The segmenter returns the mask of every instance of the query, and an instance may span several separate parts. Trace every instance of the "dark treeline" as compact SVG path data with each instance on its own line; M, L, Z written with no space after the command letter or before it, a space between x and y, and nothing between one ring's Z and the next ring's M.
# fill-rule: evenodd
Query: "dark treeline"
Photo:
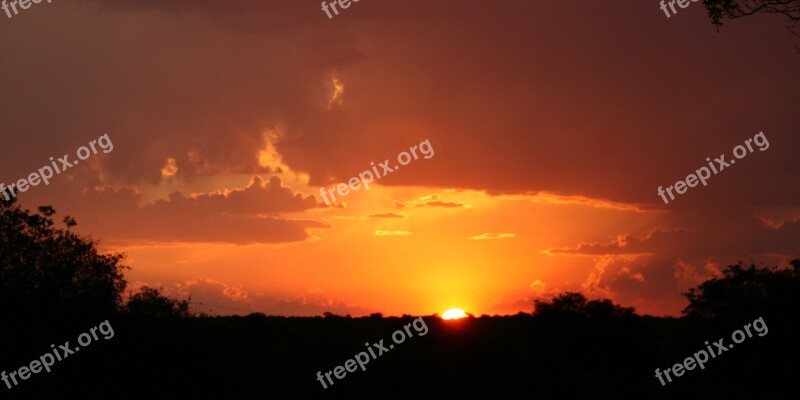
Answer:
M687 293L689 304L680 319L639 316L633 310L605 300L589 300L579 293L568 293L531 305L531 313L500 317L471 317L456 321L443 321L436 316L423 317L429 332L423 336L415 335L366 365L366 371L356 370L324 390L315 373L330 371L366 349L365 343L392 343L392 333L413 321L414 317L351 317L331 315L310 318L270 317L258 313L243 317L215 317L191 315L188 302L164 297L158 289L144 288L126 298L122 254L99 254L96 241L70 232L76 221L64 217L65 228L56 228L53 208L42 207L37 214L0 201L0 338L0 371L15 371L67 341L75 348L78 336L107 319L114 330L113 339L100 339L52 367L51 373L41 372L9 389L0 381L0 398L41 398L77 394L88 398L192 396L257 396L270 399L517 399L632 398L639 399L780 397L800 394L800 380L796 379L800 306L800 260L793 260L789 269L739 264L728 267L722 277L707 281ZM766 335L755 334L715 358L662 386L655 374L655 368L668 369L721 338L729 346L732 332L760 318L769 329Z

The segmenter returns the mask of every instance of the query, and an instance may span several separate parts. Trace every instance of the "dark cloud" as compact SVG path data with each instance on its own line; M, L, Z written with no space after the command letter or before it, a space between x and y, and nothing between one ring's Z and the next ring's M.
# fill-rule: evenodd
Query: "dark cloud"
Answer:
M657 229L641 239L629 234L621 234L614 240L604 243L582 243L574 247L550 248L544 252L555 255L585 255L589 256L667 254L675 256L699 257L705 255L723 257L738 257L777 254L790 256L798 254L797 240L800 236L800 218L786 221L778 226L767 225L760 219L751 214L747 216L736 215L737 219L721 221L719 225L696 226L692 229L683 229L669 230ZM715 218L707 214L708 219Z
M109 177L126 183L159 182L166 158L176 159L179 180L230 172L264 173L257 159L265 144L264 131L281 130L275 144L289 167L310 174L312 186L347 179L367 166L428 137L436 147L436 156L385 177L380 183L465 188L511 193L552 192L636 204L660 202L654 189L677 181L704 164L704 158L726 152L763 129L772 145L768 151L752 155L676 201L672 208L705 205L786 206L800 202L793 150L800 142L794 131L800 89L790 35L767 19L748 20L717 34L700 8L677 19L666 19L650 4L628 0L609 5L583 2L513 2L499 6L478 0L451 5L425 1L361 2L330 21L314 2L125 1L107 0L79 6L66 3L0 27L7 59L16 61L0 65L2 76L15 76L5 87L0 117L13 137L1 145L21 151L0 161L2 171L23 173L52 154L69 149L102 132L112 132L117 148L106 166ZM345 85L341 105L328 110L333 75ZM48 118L37 118L39 110L48 110Z
M313 195L304 195L300 193L294 193L291 188L282 186L281 179L275 176L265 183L261 177L255 176L245 189L236 189L223 193L201 194L188 199L178 194L177 201L171 199L170 203L177 206L182 207L189 203L197 208L196 213L200 214L213 212L256 215L257 214L269 214L295 212L326 206L321 202L317 202ZM155 206L159 206L161 202L157 202Z
M650 254L657 251L664 251L668 249L676 249L681 246L676 242L687 243L692 240L692 233L687 231L675 231L669 232L662 230L655 230L645 238L641 239L636 238L629 234L621 235L614 240L607 243L582 243L573 248L566 247L562 248L553 248L545 250L548 254L559 255L591 255L595 256L616 255L639 255Z
M167 198L139 207L140 196L129 189L99 188L85 192L81 199L84 205L93 208L93 213L80 213L79 221L108 237L121 240L168 242L208 242L245 244L250 243L282 243L308 240L308 229L330 228L328 224L314 220L282 218L273 214L305 210L320 206L311 196L292 193L291 189L282 186L279 178L273 176L267 184L256 176L247 188L230 190L226 194L218 193L187 196L178 192L173 193Z

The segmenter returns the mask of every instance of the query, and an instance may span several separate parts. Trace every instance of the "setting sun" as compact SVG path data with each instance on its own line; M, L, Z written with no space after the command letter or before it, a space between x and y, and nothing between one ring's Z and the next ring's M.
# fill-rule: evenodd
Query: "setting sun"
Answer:
M448 320L457 319L463 318L466 317L466 313L462 309L458 308L453 308L444 312L442 319Z

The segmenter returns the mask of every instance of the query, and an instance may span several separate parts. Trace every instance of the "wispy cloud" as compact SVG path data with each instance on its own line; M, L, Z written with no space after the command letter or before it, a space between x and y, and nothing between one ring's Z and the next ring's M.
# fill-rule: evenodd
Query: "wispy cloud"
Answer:
M513 233L485 233L483 234L477 235L467 238L469 240L483 240L498 239L513 238L517 235Z
M404 236L411 235L411 232L398 230L392 231L377 230L374 232L375 236Z
M405 218L404 214L388 212L386 213L376 213L367 215L368 218Z
M613 200L602 199L576 195L562 195L545 191L528 194L517 194L501 195L500 198L512 200L528 200L535 203L540 203L558 205L582 205L590 207L639 212L653 212L662 210L645 209L642 205L612 201Z
M395 207L401 209L408 206L421 207L433 207L452 208L469 207L471 206L464 203L446 201L442 200L439 194L434 193L430 195L421 197L418 199L404 202L394 201Z

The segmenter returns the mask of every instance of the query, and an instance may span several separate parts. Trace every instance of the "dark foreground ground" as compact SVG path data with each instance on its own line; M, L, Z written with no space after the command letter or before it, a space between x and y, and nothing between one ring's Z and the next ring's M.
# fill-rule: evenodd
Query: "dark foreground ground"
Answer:
M511 317L485 317L451 321L425 316L428 333L422 336L412 327L413 336L367 364L365 371L352 372L325 390L316 378L317 371L329 372L382 338L388 348L393 332L412 322L414 318L348 318L344 317L288 318L262 316L160 319L110 319L115 336L107 341L102 338L53 366L50 373L40 372L10 390L0 381L0 398L61 398L72 393L85 398L178 398L222 396L273 399L521 399L628 398L632 399L721 398L795 398L800 391L797 324L788 320L763 318L769 330L763 338L756 335L707 362L704 371L696 368L663 387L655 377L655 368L667 369L724 336L726 345L732 343L730 333L760 316L722 323L636 316L603 320L568 317L545 318L522 314ZM67 341L76 348L78 335L101 321L83 326L44 330L30 327L2 326L3 347L0 366L7 373L37 359L51 348Z

